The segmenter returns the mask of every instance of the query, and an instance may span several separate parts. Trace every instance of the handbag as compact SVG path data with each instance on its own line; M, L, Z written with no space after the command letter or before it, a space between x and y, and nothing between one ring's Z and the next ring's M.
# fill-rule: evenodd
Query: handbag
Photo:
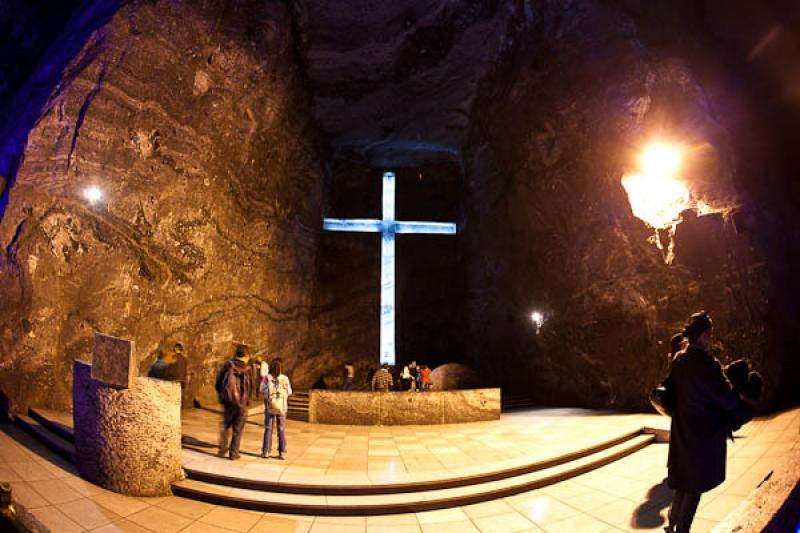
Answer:
M669 375L663 382L652 390L649 395L649 400L654 409L660 414L666 416L672 416L675 406L675 395L674 390Z

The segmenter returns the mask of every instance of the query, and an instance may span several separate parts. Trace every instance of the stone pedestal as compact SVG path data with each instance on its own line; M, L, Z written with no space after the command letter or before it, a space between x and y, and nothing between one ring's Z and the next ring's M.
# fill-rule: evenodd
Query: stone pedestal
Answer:
M181 391L179 383L139 377L133 380L130 388L118 388L91 378L91 364L75 360L73 389L75 457L79 472L84 478L105 488L124 494L138 496L168 495L173 482L183 478L181 463L181 421L180 417Z
M501 416L500 388L425 392L370 392L323 390L311 390L309 402L309 422L327 424L372 425L428 425L496 420Z

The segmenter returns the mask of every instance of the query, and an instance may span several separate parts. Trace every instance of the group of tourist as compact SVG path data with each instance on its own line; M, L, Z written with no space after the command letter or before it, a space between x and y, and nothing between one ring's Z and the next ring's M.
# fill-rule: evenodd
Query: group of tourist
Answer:
M738 360L724 367L708 352L711 343L712 321L706 312L692 314L684 330L672 338L669 375L664 383L663 407L672 416L668 457L668 484L675 492L668 516L669 523L665 531L678 533L689 532L702 493L712 489L724 481L726 466L726 441L736 430L753 417L754 406L761 396L762 378L758 372L751 370L748 360Z
M748 361L738 360L724 367L708 351L711 344L712 320L706 312L692 314L682 332L672 337L668 376L664 382L663 406L672 417L668 462L668 484L675 491L670 511L667 532L689 532L702 493L713 489L725 480L726 442L736 430L753 417L754 407L761 395L762 381L760 374L752 370ZM234 460L239 458L239 446L248 413L248 403L259 393L263 396L265 407L265 426L261 457L270 458L273 432L278 436L278 459L283 459L287 448L285 430L289 396L293 393L290 380L282 371L281 359L276 359L269 363L249 354L247 346L238 345L233 358L225 362L217 375L215 387L224 409L218 454ZM367 378L369 388L376 392L403 391L428 391L431 385L431 370L413 361L396 375L387 363L370 372ZM170 352L163 352L148 375L165 379L176 379L175 372L182 368L185 373L185 357L182 365L175 364L183 358L183 346L177 343ZM353 390L355 370L351 361L343 366L343 390Z
M262 394L264 402L265 426L261 454L261 458L271 458L273 433L277 432L278 454L275 459L283 460L287 447L285 429L288 410L288 399L292 392L290 380L284 373L281 359L275 359L270 363L251 356L246 345L238 345L235 351L234 357L225 362L216 377L215 386L219 401L223 406L223 422L219 440L218 456L223 457L227 456L232 460L239 459L240 442L247 418L250 401L258 394ZM258 377L254 377L254 368L258 368Z
M416 361L412 361L409 365L403 367L399 374L395 375L392 370L398 370L398 367L391 367L387 364L383 364L378 370L371 369L367 377L367 384L372 391L387 392L394 390L402 391L421 392L428 392L431 388L431 369L426 365L418 365Z

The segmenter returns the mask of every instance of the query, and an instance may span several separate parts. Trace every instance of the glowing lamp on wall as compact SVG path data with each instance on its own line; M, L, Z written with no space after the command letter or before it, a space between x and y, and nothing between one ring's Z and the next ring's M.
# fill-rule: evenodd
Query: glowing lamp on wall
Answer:
M95 204L103 199L103 191L97 186L91 186L84 189L83 194L84 198L91 204Z
M658 143L650 146L643 151L639 160L639 172L622 177L622 184L627 194L634 215L656 230L670 228L678 221L681 212L690 207L690 193L685 184L677 178L681 163L681 151L677 146Z
M530 314L530 318L536 329L537 334L544 323L544 314L539 311L534 311Z

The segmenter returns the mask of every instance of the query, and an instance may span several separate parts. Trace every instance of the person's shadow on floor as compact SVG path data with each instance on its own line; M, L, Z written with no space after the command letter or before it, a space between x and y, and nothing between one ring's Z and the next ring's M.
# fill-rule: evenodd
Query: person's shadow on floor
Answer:
M631 526L642 529L653 528L663 525L666 522L660 513L662 509L668 507L672 498L673 492L667 485L666 477L662 482L650 488L647 494L647 499L637 507L631 519Z

